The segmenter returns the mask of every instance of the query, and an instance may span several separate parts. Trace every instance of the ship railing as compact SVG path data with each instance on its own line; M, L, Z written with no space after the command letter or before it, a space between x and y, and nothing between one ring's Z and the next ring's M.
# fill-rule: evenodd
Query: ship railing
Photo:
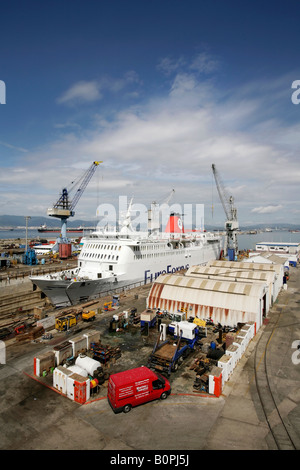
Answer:
M117 294L140 287L145 285L152 284L152 282L150 281L136 281L138 282L131 283L118 287L104 291L99 294L98 293L96 298L106 297L107 295Z

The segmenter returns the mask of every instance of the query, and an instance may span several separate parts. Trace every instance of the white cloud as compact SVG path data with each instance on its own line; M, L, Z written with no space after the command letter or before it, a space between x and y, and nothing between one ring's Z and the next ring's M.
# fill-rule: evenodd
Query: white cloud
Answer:
M194 59L190 66L190 69L193 70L197 71L199 73L209 74L216 71L219 67L219 61L214 58L209 54L206 52L200 52Z
M29 154L20 167L23 172L7 171L0 173L0 182L8 197L13 193L16 185L20 185L33 198L40 193L39 204L45 203L45 211L57 199L59 191L66 186L96 159L104 161L89 184L76 210L76 214L86 214L86 219L94 215L97 197L104 202L116 201L119 195L134 195L136 202L149 203L175 187L174 203L204 203L207 208L211 208L213 191L215 214L219 213L217 222L224 223L224 216L212 175L211 164L215 163L227 188L234 197L241 223L249 218L268 213L288 218L292 208L299 205L300 169L297 157L299 125L288 126L282 122L282 113L274 114L271 119L264 109L267 99L264 94L257 95L253 84L230 90L225 94L209 79L205 80L197 75L196 67L212 71L216 64L210 63L206 56L194 58L192 74L190 64L183 60L165 62L164 66L169 68L169 89L165 96L153 96L141 103L116 112L111 109L108 117L99 106L99 114L95 116L90 128L76 128L73 123L73 133L63 133L72 118L59 128L59 138ZM109 84L108 79L74 85L63 95L66 103L76 99L97 100L105 90L114 93L142 84L139 77L132 72ZM19 206L15 198L14 213L23 213L24 201L20 193ZM278 79L276 87L270 84L271 96L282 82ZM260 89L267 93L267 88L261 84Z
M134 86L138 86L142 84L142 82L139 78L137 73L131 70L125 73L123 77L119 78L105 77L89 81L79 81L74 84L57 99L57 103L60 104L88 103L97 101L103 98L105 92L117 93L127 87ZM133 91L131 96L136 96L136 90Z
M86 102L91 102L97 100L99 100L102 96L100 92L99 85L96 81L80 81L73 85L57 99L57 102L61 104L62 103Z
M279 211L284 207L281 205L270 205L268 206L262 206L254 208L250 211L253 213L263 214L267 214L274 213Z
M16 150L22 152L26 153L27 151L28 153L28 150L24 148L15 146L11 144L1 141L0 140L0 145L2 145L8 148Z

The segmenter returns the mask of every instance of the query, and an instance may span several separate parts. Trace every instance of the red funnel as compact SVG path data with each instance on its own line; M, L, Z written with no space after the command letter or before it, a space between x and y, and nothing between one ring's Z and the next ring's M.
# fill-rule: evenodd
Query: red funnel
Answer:
M170 233L184 233L184 229L182 221L179 215L175 214L171 214L169 218L169 220L165 230L165 232Z

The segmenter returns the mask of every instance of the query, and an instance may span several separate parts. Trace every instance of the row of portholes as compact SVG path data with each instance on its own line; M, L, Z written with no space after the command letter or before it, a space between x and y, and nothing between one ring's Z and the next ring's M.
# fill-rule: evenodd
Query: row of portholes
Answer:
M113 245L93 244L87 244L86 248L100 249L117 250L117 247L120 251L121 247L122 246L114 245Z
M82 258L94 258L106 260L113 260L118 261L119 257L118 255L105 254L95 253L83 253L82 256Z

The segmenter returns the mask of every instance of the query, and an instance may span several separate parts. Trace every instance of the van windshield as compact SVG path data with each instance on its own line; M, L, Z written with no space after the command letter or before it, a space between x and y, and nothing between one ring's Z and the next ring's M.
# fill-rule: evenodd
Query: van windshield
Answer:
M157 373L156 374L160 382L164 384L162 385L165 385L165 379L161 374Z

